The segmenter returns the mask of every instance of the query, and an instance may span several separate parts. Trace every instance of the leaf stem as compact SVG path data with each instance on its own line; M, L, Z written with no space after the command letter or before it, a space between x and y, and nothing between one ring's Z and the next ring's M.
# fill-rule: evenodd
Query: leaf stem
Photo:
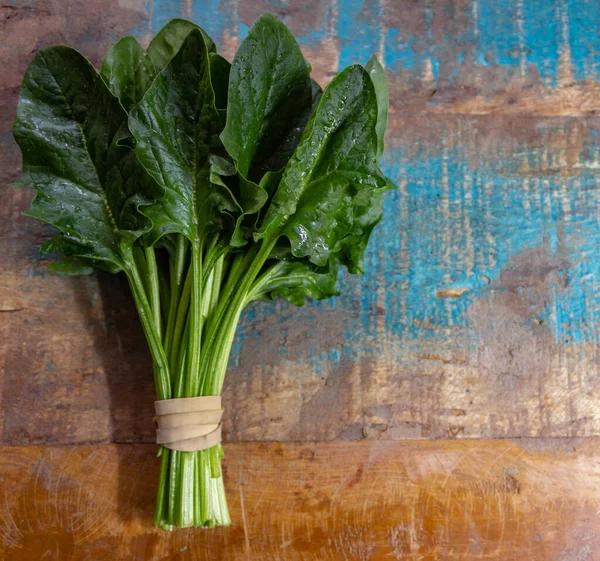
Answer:
M192 277L190 311L190 326L187 375L185 382L185 395L189 397L195 397L199 384L201 353L202 333L202 245L197 242L192 245L191 263Z
M176 356L176 363L174 367L174 371L173 398L179 398L184 397L184 393L185 385L184 380L186 371L187 357L187 346L183 344ZM189 317L185 323L185 329L183 335L183 340L185 341L189 340Z
M175 234L175 256L170 267L170 279L171 289L169 313L165 336L165 342L164 346L166 355L170 356L171 349L178 310L178 304L182 287L185 265L187 249L187 239L181 234Z
M179 302L176 307L176 318L173 330L172 343L169 358L169 363L172 370L175 369L180 351L181 344L182 340L189 340L182 337L186 323L190 301L191 290L193 279L193 272L190 266L188 271Z
M139 315L153 359L154 365L154 374L157 399L161 400L171 398L171 386L168 361L160 340L158 332L154 323L154 315L146 295L143 282L134 259L131 245L125 245L122 249L126 265L125 272L126 272Z
M158 487L157 494L157 498L155 510L154 521L155 526L160 526L163 522L164 509L167 503L168 505L168 487L167 482L168 468L170 453L168 449L161 447L160 451L161 455L161 466Z
M142 285L147 298L149 294L148 275L145 253L139 242L133 242L132 251L132 258L131 260L135 265L142 280Z
M214 280L214 269L207 273L208 277L203 287L202 295L203 295L201 307L201 311L202 323L204 324L207 318L209 311L210 306Z
M242 263L231 273L214 315L215 323L209 338L205 343L206 347L202 363L203 372L207 373L203 381L202 395L220 395L229 357L240 315L247 301L247 297L253 283L269 256L277 240L267 243L263 240L257 252L249 251Z
M228 305L240 281L256 254L258 248L251 248L245 255L240 253L236 254L231 265L225 285L220 293L218 304L211 316L206 328L206 340L211 342L215 332L222 320ZM203 354L204 358L208 353L209 349L206 345Z
M148 293L153 315L154 323L158 338L162 340L162 322L160 296L160 292L157 262L154 247L145 248L145 254L147 269L147 279Z
M245 305L259 297L264 286L276 277L279 272L284 266L284 262L280 261L277 261L264 272L261 276L256 279L248 293Z
M210 295L210 302L208 308L208 313L209 315L213 313L217 306L221 289L224 267L225 255L221 255L216 262L212 273L213 277L212 289Z

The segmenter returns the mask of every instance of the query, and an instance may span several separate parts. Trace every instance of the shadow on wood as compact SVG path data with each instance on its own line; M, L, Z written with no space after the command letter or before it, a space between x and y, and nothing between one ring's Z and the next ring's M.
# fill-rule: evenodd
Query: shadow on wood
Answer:
M125 275L97 272L98 293L90 294L80 289L75 289L76 301L83 316L89 318L96 358L100 360L103 368L110 397L110 409L112 432L110 442L115 443L148 442L147 435L154 430L152 425L154 393L152 361ZM125 447L116 446L113 461L117 482L115 498L119 517L125 521L138 520L145 525L152 525L153 506L139 503L139 495L133 491L131 470L128 464L131 455ZM94 298L100 296L102 314L95 313L91 308ZM101 466L95 466L99 476L105 473ZM156 476L157 482L159 462L156 458ZM82 279L72 278L74 284L80 283Z

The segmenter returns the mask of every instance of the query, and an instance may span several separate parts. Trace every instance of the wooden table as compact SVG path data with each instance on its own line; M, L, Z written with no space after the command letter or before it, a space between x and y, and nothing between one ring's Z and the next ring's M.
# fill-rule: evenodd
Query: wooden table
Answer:
M600 9L597 1L528 1L263 0L249 3L238 0L5 0L0 3L0 185L0 403L0 557L12 560L356 560L472 560L592 561L600 558L600 387L597 319L600 313L600 119ZM160 532L150 525L158 470L153 441L151 363L124 279L103 274L73 279L50 275L36 248L52 234L46 226L21 216L31 200L31 192L4 187L19 176L20 159L10 132L21 77L37 49L61 42L77 47L97 65L113 40L130 32L145 42L171 17L186 16L205 27L229 59L256 16L265 10L282 17L298 37L318 81L324 85L339 68L377 54L386 62L391 88L391 110L385 170L400 187L386 198L386 217L375 234L363 277L345 278L341 297L298 309L282 302L254 305L243 317L225 391L226 477L233 524L229 529Z

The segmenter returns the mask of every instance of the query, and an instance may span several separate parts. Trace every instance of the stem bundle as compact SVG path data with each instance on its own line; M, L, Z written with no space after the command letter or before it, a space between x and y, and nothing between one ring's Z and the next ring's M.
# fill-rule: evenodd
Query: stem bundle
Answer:
M271 248L264 244L243 256L232 252L229 248L215 244L208 248L193 247L182 235L176 234L169 250L149 248L130 261L135 264L127 272L135 302L153 358L158 399L220 395L238 320L243 308L265 281L270 269L277 271L280 265L275 262L265 267ZM164 529L193 526L205 528L230 524L221 468L223 449L220 444L205 450L185 452L160 447L161 466L154 523ZM161 267L168 272L168 290L161 290L159 280L163 274ZM264 269L264 273L257 282L258 272Z

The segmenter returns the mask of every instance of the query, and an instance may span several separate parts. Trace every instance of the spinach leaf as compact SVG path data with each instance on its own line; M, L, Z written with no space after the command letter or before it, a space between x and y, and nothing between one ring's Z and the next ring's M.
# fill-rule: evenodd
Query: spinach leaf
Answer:
M156 73L152 59L134 37L123 37L110 50L103 62L101 70L101 75L110 90L121 102L124 108L128 111L140 100L151 84L155 77Z
M139 207L149 203L154 195L150 184L130 175L144 174L129 147L118 142L127 134L124 126L126 115L117 98L112 95L92 65L79 53L71 48L59 46L40 51L31 64L24 78L13 133L23 153L23 180L38 192L27 214L53 225L64 233L65 239L79 247L81 255L92 259L108 261L122 267L132 242L151 227L150 221L139 212Z
M215 185L220 185L228 190L239 204L239 211L229 242L232 247L241 247L247 244L247 237L251 237L251 232L246 232L243 226L244 221L247 216L257 213L264 205L268 198L268 194L263 187L262 184L258 185L244 178L238 174L234 164L225 158L216 156L211 159L210 178L211 182Z
M46 257L59 252L61 253L53 262L48 265L48 269L52 272L63 275L88 275L92 273L94 268L106 271L114 274L122 271L121 267L111 262L95 260L79 256L86 251L80 246L75 243L70 241L60 232L42 245L40 249L40 256Z
M316 108L322 96L323 92L318 83L311 79L311 103L307 105L302 103L298 104L297 111L295 115L291 117L287 124L287 128L282 128L283 134L277 145L273 146L270 151L261 160L256 163L255 168L261 176L266 173L283 170L297 146L304 130L312 114Z
M311 106L312 90L309 74L310 67L304 58L296 40L286 26L271 15L265 14L257 20L240 46L233 60L230 76L227 121L221 138L226 149L236 163L238 171L243 177L258 182L262 176L258 168L281 143L290 130L299 127L294 121L295 116ZM283 165L278 161L277 169Z
M199 30L202 34L206 50L210 53L215 52L216 48L214 43L207 33L197 25L190 21L182 19L172 19L162 28L152 40L148 47L148 53L153 62L157 72L161 72L164 67L172 60L179 50L183 42L190 32L194 30Z
M231 65L225 58L215 53L209 53L209 60L211 76L211 81L215 95L215 105L224 125L226 120L228 97L229 80Z
M339 294L336 289L337 273L337 261L331 260L325 267L318 267L306 260L295 260L289 261L282 261L271 267L263 279L258 278L252 299L268 299L272 300L278 297L283 297L296 306L302 306L307 297L317 300L329 298Z
M60 252L59 256L48 265L48 269L52 272L63 275L88 275L92 273L94 269L94 265L100 262L77 256L80 253L86 253L79 245L68 240L64 234L60 233L43 243L38 254L42 257L47 257ZM115 266L118 271L120 267Z
M56 274L67 276L85 275L89 275L94 272L94 268L88 259L85 259L73 257L60 256L57 260L53 261L48 267L50 271Z
M372 231L382 218L383 208L383 203L382 192L390 187L386 187L362 192L363 197L357 197L354 201L352 230L341 240L340 262L347 267L350 273L355 274L360 274L364 273L364 252L367 246Z
M376 130L377 132L377 161L380 161L384 151L384 139L388 118L389 94L387 79L383 68L376 57L374 55L369 61L365 67L373 82L377 99L378 110Z
M140 103L130 112L129 125L136 140L136 153L139 160L163 190L163 197L144 211L154 222L150 243L153 243L166 233L174 232L181 233L194 243L203 243L206 233L224 228L223 213L239 210L239 206L228 189L221 185L211 184L210 177L211 156L220 154L223 150L219 138L222 127L215 105L215 96L211 83L209 67L209 52L202 33L194 28L184 39L177 54L158 76Z
M341 240L352 231L354 220L354 201L363 190L374 191L385 188L387 182L375 164L377 145L375 126L377 118L377 104L373 84L364 68L356 65L346 69L335 78L326 89L302 136L301 140L285 170L281 181L259 230L255 235L256 240L264 238L266 243L274 244L281 235L289 238L293 254L297 257L308 257L311 262L319 266L324 266L331 254L341 250Z

